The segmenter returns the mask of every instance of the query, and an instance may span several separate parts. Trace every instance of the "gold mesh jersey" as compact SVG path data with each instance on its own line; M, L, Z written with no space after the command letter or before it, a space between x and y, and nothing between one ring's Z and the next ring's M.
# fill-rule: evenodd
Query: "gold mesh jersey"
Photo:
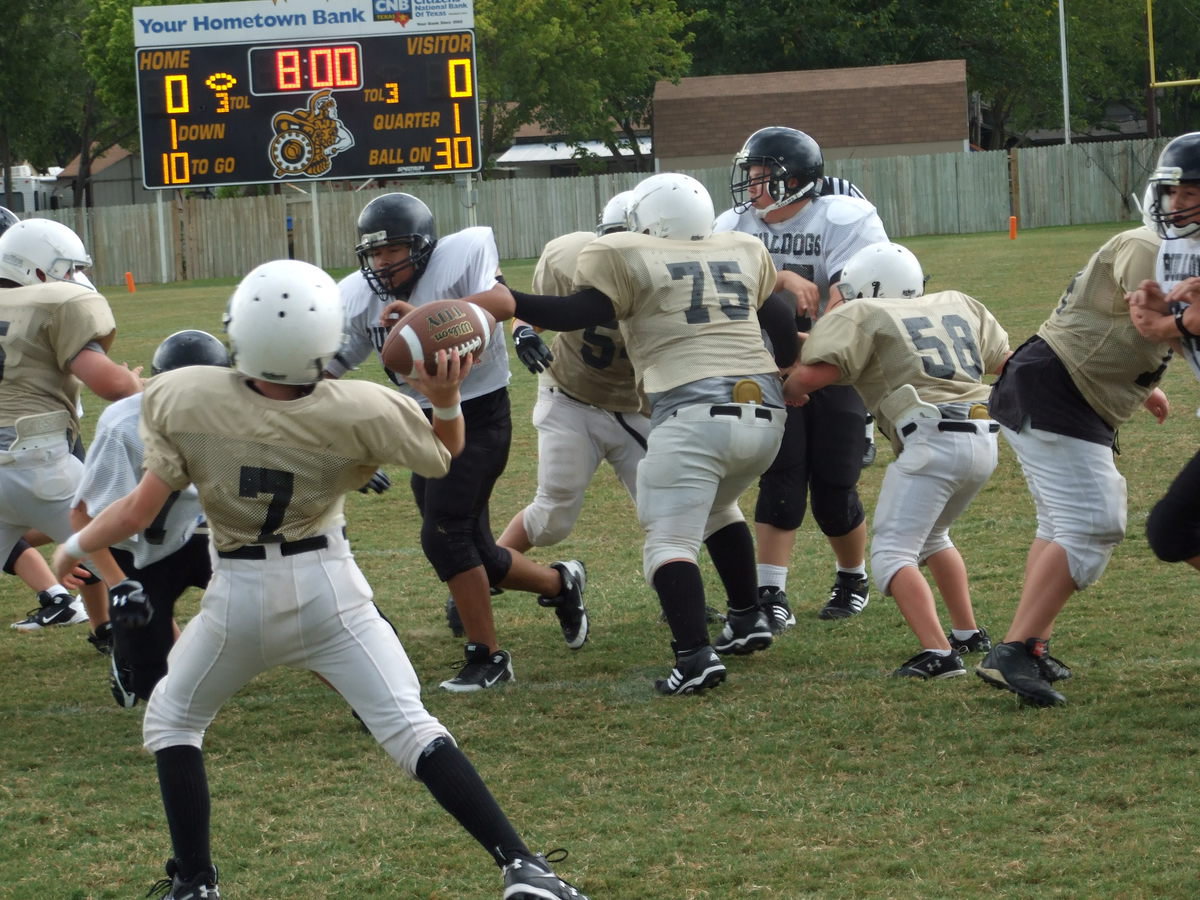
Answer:
M878 410L883 399L898 387L910 383L923 401L930 403L987 402L991 386L981 383L982 374L996 370L1009 348L1008 335L981 302L959 291L943 291L909 299L856 299L840 305L817 320L802 349L802 363L825 362L836 366L842 374L837 383L853 385L886 434L895 435L893 424Z
M1168 344L1152 343L1141 336L1132 324L1124 297L1126 292L1135 290L1142 280L1154 279L1157 254L1161 241L1151 229L1142 227L1117 234L1101 247L1069 284L1051 316L1039 327L1038 334L1050 345L1088 404L1114 429L1129 419L1160 380L1172 353Z
M217 550L230 550L246 544L293 541L343 526L343 495L364 485L381 464L401 465L425 477L437 478L447 473L451 458L414 400L373 382L322 380L307 397L289 401L272 400L255 392L239 372L214 367L186 367L155 376L145 389L139 433L145 446L144 466L176 490L195 483Z
M95 341L107 351L115 335L116 325L111 309L103 296L81 285L68 282L53 282L21 287L0 289L0 427L10 426L21 416L66 410L71 415L71 439L78 435L77 403L81 383L69 371L70 361L90 342Z
M581 251L576 268L576 287L594 287L611 298L632 364L645 393L654 394L707 377L736 376L778 372L778 368L763 342L756 311L774 289L777 274L769 253L758 238L738 232L717 233L702 241L676 241L648 235L625 232L598 237Z
M571 396L584 402L615 412L636 412L643 406L636 389L634 372L617 321L558 334L550 347L554 360L542 377L543 383L559 386ZM546 244L534 272L532 290L534 294L567 295L572 293L577 259L583 248L596 239L595 233L579 231L557 237Z

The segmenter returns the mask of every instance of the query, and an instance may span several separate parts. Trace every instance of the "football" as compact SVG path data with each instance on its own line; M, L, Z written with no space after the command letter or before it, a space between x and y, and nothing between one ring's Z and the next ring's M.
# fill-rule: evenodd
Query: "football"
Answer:
M423 360L428 373L436 373L436 357L439 350L458 350L461 355L481 353L488 345L497 329L496 320L487 310L473 303L460 300L438 300L421 305L400 318L387 334L381 351L382 361L386 367L399 375L414 376L419 361Z

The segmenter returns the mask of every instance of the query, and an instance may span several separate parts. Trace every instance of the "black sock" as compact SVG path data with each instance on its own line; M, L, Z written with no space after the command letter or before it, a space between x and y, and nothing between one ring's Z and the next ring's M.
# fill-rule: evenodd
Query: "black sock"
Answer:
M433 741L424 750L416 765L416 774L436 800L493 856L499 866L519 856L529 857L533 855L521 839L470 761L452 741L443 737Z
M180 877L185 880L212 865L210 843L210 798L201 749L187 745L177 745L158 751L155 755L162 798Z
M704 589L700 569L696 564L680 560L667 563L658 568L653 577L653 585L659 596L661 606L674 640L674 647L681 653L709 643L705 611Z
M709 555L725 589L730 609L740 611L757 607L757 574L753 541L748 525L744 521L730 524L711 535L705 542Z

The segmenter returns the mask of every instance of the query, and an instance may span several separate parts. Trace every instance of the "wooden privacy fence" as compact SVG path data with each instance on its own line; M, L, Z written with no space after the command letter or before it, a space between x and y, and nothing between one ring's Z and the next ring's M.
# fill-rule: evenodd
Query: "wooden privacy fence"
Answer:
M553 179L509 179L463 184L414 182L403 188L335 189L328 183L291 185L278 195L227 199L196 198L169 191L158 204L44 212L79 231L94 257L96 284L122 284L127 271L140 283L239 277L260 262L292 255L334 269L353 267L357 214L369 200L389 190L409 190L430 206L441 234L477 224L493 227L502 259L537 257L546 241L569 231L592 229L608 197L635 186L642 175L625 173ZM874 204L893 240L921 234L952 234L1007 230L1013 213L1023 228L1122 221L1139 218L1131 197L1140 195L1166 138L986 152L827 161L826 171L856 182ZM729 167L689 171L710 190L718 213L729 206Z

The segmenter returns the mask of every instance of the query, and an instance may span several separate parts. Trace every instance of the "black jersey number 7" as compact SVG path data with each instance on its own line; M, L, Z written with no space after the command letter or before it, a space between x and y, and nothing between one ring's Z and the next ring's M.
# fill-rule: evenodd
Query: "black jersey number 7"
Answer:
M750 313L750 303L747 289L741 281L730 280L728 276L741 274L740 268L735 261L712 261L707 264L707 271L698 261L667 264L667 269L673 280L692 279L691 303L685 313L685 320L690 324L702 324L711 321L709 308L713 305L711 300L715 299L721 312L730 320L747 320ZM712 287L710 291L708 279L711 275Z
M256 543L268 543L277 542L282 539L277 530L283 520L286 509L293 495L294 476L292 472L257 467L243 466L240 471L239 490L240 496L250 498L265 494L271 495L265 519L257 539Z

